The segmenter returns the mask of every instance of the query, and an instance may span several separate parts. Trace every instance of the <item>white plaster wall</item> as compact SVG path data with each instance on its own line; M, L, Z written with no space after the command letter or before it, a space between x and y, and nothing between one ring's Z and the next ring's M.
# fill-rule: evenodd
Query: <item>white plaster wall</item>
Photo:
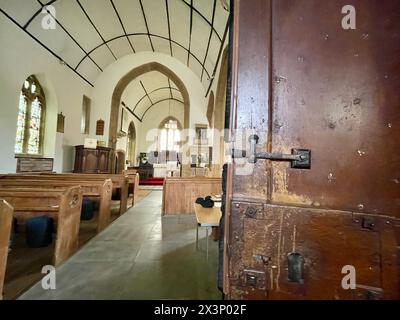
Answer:
M44 156L55 157L55 171L71 171L73 163L73 146L83 143L85 136L80 134L80 124L83 94L91 98L91 87L65 66L61 65L56 59L26 34L8 20L4 15L0 15L0 41L1 45L0 56L0 143L1 150L0 155L0 173L16 172L16 161L14 157L14 147L15 143L19 96L24 80L31 74L36 74L44 88L47 99L47 109ZM56 116L61 110L66 117L65 134L56 134Z

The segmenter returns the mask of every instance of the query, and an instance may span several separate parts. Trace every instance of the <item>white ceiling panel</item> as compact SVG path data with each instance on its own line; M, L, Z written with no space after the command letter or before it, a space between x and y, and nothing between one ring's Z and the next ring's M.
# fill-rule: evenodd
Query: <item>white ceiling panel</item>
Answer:
M163 74L157 71L153 71L145 74L140 77L141 80L146 89L147 92L149 93L159 88L166 87L168 86L168 82L167 77Z
M37 11L41 9L41 7L37 1L38 0L0 0L0 8L15 19L23 27L29 20ZM42 14L38 14L43 18L46 15Z
M219 0L216 7L216 15L214 23L214 28L218 33L221 38L222 38L223 35L226 27L227 21L229 16L229 12L225 10Z
M100 73L100 71L94 63L89 59L85 59L79 66L77 70L79 73L89 81L93 83Z
M182 101L183 101L183 98L180 92L175 90L172 90L172 94L175 100L176 99Z
M127 34L140 33L148 33L146 28L142 11L140 5L139 0L113 0L125 28Z
M171 38L185 47L189 47L190 31L190 8L181 1L183 0L169 0L169 6L171 26Z
M215 34L214 32L211 38L209 49L205 66L208 72L212 72L214 68L217 61L219 52L221 45L221 43Z
M94 51L90 54L91 58L104 70L107 66L115 61L115 59L105 44Z
M175 83L171 80L170 81L171 88L175 89L179 90L178 89Z
M199 18L198 18L193 19L192 43L191 50L196 57L201 61L203 62L205 55L208 42L211 28L208 25L204 20ZM199 17L197 13L194 13L195 16Z
M188 53L185 49L173 43L172 45L173 51L173 56L179 60L184 64L187 65L187 61Z
M126 55L134 53L129 43L128 38L125 36L109 42L108 44L113 53L115 54L117 58L120 58Z
M95 26L106 41L114 38L119 36L123 34L123 30L117 15L114 10L110 1L108 0L79 0L83 7Z
M150 94L151 99L153 102L154 103L158 101L164 100L165 99L169 99L171 95L170 93L170 89L168 88L160 88L159 90L155 91Z
M152 51L151 45L150 44L149 37L146 35L140 35L138 36L131 36L129 37L136 51L136 52L145 51Z
M202 67L200 63L195 59L191 56L189 60L189 66L200 79L202 72Z
M76 41L88 52L102 43L102 40L87 18L84 13L79 6L77 2L73 1L63 0L61 1L57 1L54 5L56 12L56 18L61 24Z
M168 32L167 12L166 9L165 1L161 0L142 0L142 2L150 33L153 34L162 36L168 38L169 33Z
M43 43L47 44L47 47L60 57L66 62L73 67L75 67L85 54L73 40L60 28L48 30L43 29L39 18L35 18L28 28L28 31L33 34Z
M162 38L151 36L155 51L164 53L168 55L171 55L170 45L170 41Z
M209 21L212 21L213 11L214 1L220 2L219 1L221 0L194 0L193 3L194 7Z
M117 59L133 52L132 48L126 37L127 34L133 47L136 52L153 51L171 55L170 42L172 46L172 56L187 66L188 51L200 61L191 58L190 67L200 78L210 35L214 8L214 0L193 0L194 10L191 10L191 0L53 0L52 5L56 8L57 30L46 30L42 28L41 23L45 14L40 13L40 2L36 0L0 0L1 8L11 20L20 26L28 25L26 30L39 40L32 39L51 51L53 55L65 61L74 69L80 61L84 61L82 66L76 71L80 76L93 78L97 71L96 64L103 69L115 61L114 55ZM213 71L219 51L221 39L225 29L229 13L223 9L221 2L217 0L214 25L215 29L211 40L208 54L206 58L205 65L209 73ZM88 52L94 63L85 57ZM170 31L168 27L167 11L169 13ZM103 44L105 39L111 51ZM95 71L90 70L94 65ZM209 87L209 83L204 86Z

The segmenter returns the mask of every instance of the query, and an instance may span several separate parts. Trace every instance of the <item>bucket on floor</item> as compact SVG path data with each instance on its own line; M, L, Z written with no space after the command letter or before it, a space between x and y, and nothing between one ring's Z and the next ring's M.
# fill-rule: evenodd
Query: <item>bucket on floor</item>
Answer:
M93 219L94 215L94 211L95 203L93 200L87 199L83 199L81 213L81 220L84 221L88 221Z
M46 216L42 216L38 217L32 218L26 221L26 243L28 247L33 248L40 248L49 246L52 242L53 224L53 219Z

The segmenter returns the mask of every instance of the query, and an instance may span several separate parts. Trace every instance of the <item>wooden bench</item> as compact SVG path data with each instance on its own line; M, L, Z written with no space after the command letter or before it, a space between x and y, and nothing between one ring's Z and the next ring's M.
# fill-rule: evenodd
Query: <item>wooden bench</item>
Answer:
M121 190L120 213L122 216L127 210L128 196L129 182L127 177L123 175L101 174L67 174L45 173L40 174L16 174L0 175L0 179L13 179L21 177L32 179L35 180L35 177L46 177L45 181L46 180L61 181L72 181L79 184L87 182L99 181L103 181L110 178L113 184L113 188Z
M10 238L12 224L13 214L13 208L4 200L0 200L0 300L2 300L3 294L3 289L6 269Z
M18 224L23 224L30 218L45 215L54 219L56 228L55 250L53 257L53 262L56 267L65 261L78 249L81 208L82 204L82 191L80 187L72 187L67 189L34 189L12 188L0 188L0 198L5 200L14 207L14 217L18 219Z
M111 205L112 187L113 185L111 180L107 179L103 181L78 181L80 182L62 180L58 181L50 180L46 179L46 177L38 176L33 179L27 176L21 176L17 178L13 177L9 179L5 178L0 179L0 187L5 188L29 188L36 189L34 188L49 189L63 189L75 186L81 186L83 197L94 197L99 199L99 209L97 225L97 232L100 232L106 228L109 224L111 219Z
M136 170L128 169L130 170L125 170L123 171L123 175L127 176L129 183L130 186L132 186L132 191L133 189L132 196L133 196L132 205L134 205L135 201L135 192L136 194L139 190L140 177L139 172L138 174ZM130 195L131 194L127 195L130 196Z
M98 180L111 179L114 189L120 189L121 198L120 201L120 215L124 214L127 210L128 206L129 186L129 180L127 176L122 174L87 174L65 173L41 173L40 175L44 176L53 177L63 178L75 180L89 181Z

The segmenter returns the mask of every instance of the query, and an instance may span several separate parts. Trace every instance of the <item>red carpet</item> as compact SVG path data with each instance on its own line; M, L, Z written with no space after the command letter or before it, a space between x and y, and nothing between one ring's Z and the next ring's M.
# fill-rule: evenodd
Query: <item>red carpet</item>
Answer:
M164 180L164 178L151 178L144 180L140 180L140 185L149 186L163 186Z

